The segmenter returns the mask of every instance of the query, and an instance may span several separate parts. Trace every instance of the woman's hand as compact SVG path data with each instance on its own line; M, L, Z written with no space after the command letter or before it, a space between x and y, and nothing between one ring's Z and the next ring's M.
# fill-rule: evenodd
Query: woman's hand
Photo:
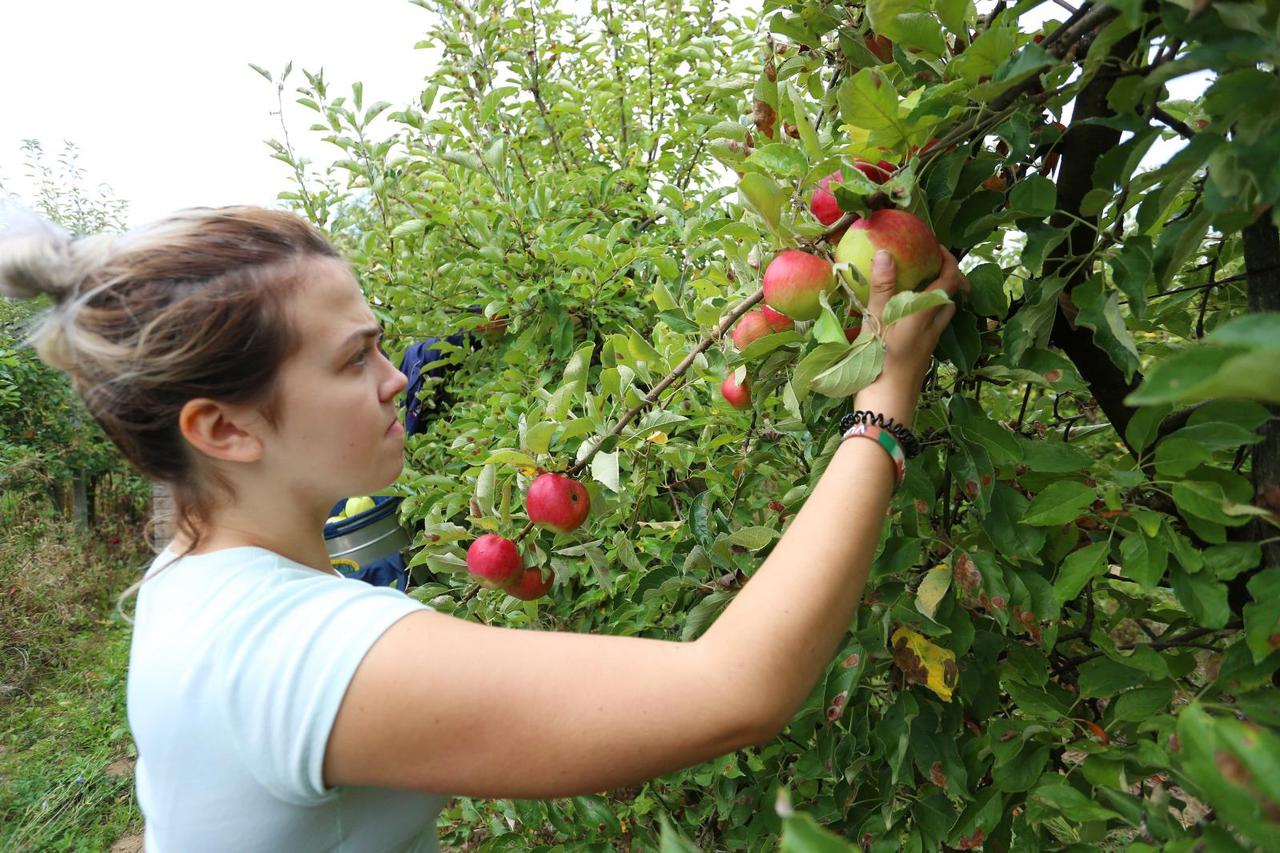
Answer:
M855 408L874 411L910 427L920 389L928 369L933 352L943 331L955 313L957 293L971 293L969 282L959 270L956 259L946 248L942 248L942 268L939 277L925 291L942 290L952 299L951 303L915 313L896 322L885 334L886 357L881 375L855 396ZM896 268L891 255L883 250L876 253L873 263L868 311L878 320L889 300L896 293Z

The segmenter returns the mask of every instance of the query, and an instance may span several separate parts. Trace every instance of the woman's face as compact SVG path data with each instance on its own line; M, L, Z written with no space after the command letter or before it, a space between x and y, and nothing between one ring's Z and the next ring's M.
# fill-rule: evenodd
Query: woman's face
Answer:
M406 377L380 352L380 326L346 264L335 259L313 260L290 305L301 342L300 349L282 366L279 431L269 439L268 459L302 505L323 506L321 513L341 497L372 494L396 480L403 466L404 433L394 399L407 385Z

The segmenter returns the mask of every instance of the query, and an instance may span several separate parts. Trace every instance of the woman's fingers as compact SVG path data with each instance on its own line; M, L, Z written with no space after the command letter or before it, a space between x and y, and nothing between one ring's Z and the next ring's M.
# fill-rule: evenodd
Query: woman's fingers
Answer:
M884 250L878 250L873 257L868 304L868 312L879 319L883 311L889 300L896 292L896 265L891 254Z

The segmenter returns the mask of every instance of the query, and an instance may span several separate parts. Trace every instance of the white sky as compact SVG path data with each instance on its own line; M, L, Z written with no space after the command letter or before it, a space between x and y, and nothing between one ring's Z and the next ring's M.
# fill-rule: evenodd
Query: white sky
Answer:
M349 94L351 82L362 81L366 103L385 99L398 107L416 98L434 61L433 52L413 49L431 24L431 13L402 0L222 0L209 4L180 0L31 0L7 3L0 29L0 79L5 83L0 122L0 183L27 199L32 197L20 146L23 139L39 139L52 166L67 139L77 144L88 185L109 184L117 197L129 202L129 225L140 225L184 207L235 204L277 205L276 193L292 188L288 166L272 158L264 139L283 139L274 87L249 67L251 61L277 76L289 60L295 65L284 92L285 117L295 149L318 164L328 164L338 151L307 129L319 116L293 103L295 87L306 82L301 70L324 70L331 94ZM1037 19L1067 16L1060 7L1047 3L1032 13ZM760 0L732 0L735 10L758 9ZM1176 145L1160 146L1165 157Z
M293 103L295 87L306 83L300 69L324 70L331 94L349 94L352 81L364 82L365 101L386 100L398 106L415 98L433 61L428 51L412 49L431 23L430 12L402 0L238 0L198 3L188 0L14 0L0 16L0 72L4 93L0 122L0 181L25 198L29 198L21 140L39 138L52 166L65 138L80 147L80 164L90 184L106 183L130 205L130 225L142 224L184 207L243 203L275 206L276 193L290 188L288 166L272 158L264 139L284 139L276 110L276 89L247 65L252 61L277 76L289 60L295 63L283 97L291 141L317 163L328 163L339 150L306 131L317 115Z

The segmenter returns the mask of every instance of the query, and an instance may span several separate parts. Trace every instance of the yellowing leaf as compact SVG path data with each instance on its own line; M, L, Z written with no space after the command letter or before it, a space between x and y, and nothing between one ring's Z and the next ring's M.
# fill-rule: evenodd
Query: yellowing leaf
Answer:
M951 568L943 564L935 567L925 574L917 589L915 606L918 611L932 620L940 602L950 586L951 576Z
M655 431L647 437L647 441L659 445L665 445L668 441L668 436L665 432L659 431Z
M922 635L906 627L900 627L890 636L894 663L906 675L908 682L923 685L949 703L959 676L954 653L932 643Z

